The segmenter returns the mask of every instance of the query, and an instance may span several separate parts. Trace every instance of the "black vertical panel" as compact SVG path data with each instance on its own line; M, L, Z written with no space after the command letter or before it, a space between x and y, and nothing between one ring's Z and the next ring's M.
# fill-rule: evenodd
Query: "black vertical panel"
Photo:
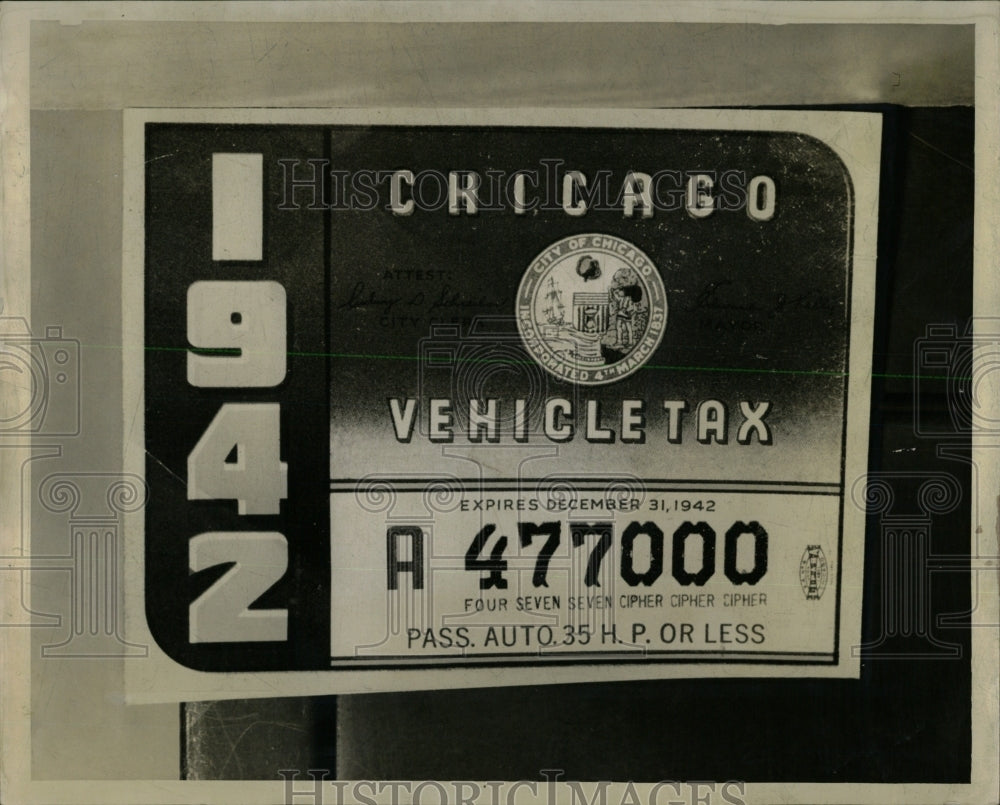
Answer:
M281 210L282 158L324 158L326 145L322 130L306 127L229 126L149 124L146 133L145 378L146 475L152 492L146 510L146 605L149 627L162 648L180 663L201 670L257 670L325 667L329 656L329 467L327 386L326 220L322 211ZM257 389L195 388L186 382L186 293L196 280L273 280L283 285L287 298L287 377L278 387ZM188 606L227 569L225 564L194 575L188 572L188 542L205 531L280 531L288 541L289 571L254 606L289 609L288 642L188 644ZM187 456L221 406L225 402L278 402L281 407L281 459L288 465L288 496L277 516L239 516L235 501L187 501L186 494ZM264 255L260 262L212 261L212 154L216 152L263 153L264 170Z

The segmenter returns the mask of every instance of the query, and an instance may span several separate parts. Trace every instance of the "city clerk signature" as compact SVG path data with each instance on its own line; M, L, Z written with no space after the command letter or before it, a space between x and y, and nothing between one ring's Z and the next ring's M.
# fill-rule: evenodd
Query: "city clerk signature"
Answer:
M779 292L769 299L754 302L751 297L742 296L743 290L732 280L722 280L707 283L688 306L688 310L731 311L738 311L746 313L766 313L776 317L787 309L799 309L824 312L830 314L835 313L838 308L837 303L818 291L808 291L795 295Z
M354 284L347 299L339 305L339 309L345 309L352 310L368 308L380 309L385 314L389 314L397 307L414 308L413 301L405 301L403 297L380 297L374 289L370 289L364 281L359 281Z
M338 308L344 310L377 309L384 315L403 309L429 312L442 309L499 307L501 303L484 295L468 295L446 284L430 294L420 289L409 295L397 296L387 296L370 287L363 281L358 281L352 286L347 299L339 304Z

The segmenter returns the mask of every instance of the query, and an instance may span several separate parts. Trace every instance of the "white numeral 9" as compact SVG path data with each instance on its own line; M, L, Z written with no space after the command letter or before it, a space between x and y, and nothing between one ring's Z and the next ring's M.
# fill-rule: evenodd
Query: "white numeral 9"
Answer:
M286 376L286 296L282 285L272 281L197 281L187 289L187 338L192 347L214 350L237 350L239 354L223 355L206 355L189 352L187 356L187 379L190 384L200 387L270 387L280 384Z

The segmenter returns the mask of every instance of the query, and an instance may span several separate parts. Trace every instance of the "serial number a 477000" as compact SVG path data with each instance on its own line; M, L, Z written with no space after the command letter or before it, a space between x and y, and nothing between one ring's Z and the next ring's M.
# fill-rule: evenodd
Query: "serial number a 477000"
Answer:
M587 551L583 582L588 587L600 587L603 574L616 571L629 587L651 586L667 573L665 555L668 538L663 528L654 521L630 521L617 540L614 522L573 522L549 521L544 522L517 522L516 527L520 558L532 547L538 547L532 571L531 583L535 588L548 587L548 574L553 558L563 544L564 531L569 533L569 551ZM720 539L715 527L704 521L694 522L686 520L676 526L669 538L670 550L669 575L681 586L703 586L719 571L717 557ZM759 522L739 520L727 526L721 538L721 572L732 585L755 585L766 575L768 564L768 532ZM464 555L464 569L478 574L479 590L507 589L511 570L506 554L510 542L506 534L498 533L496 523L486 523L473 537ZM395 525L387 527L387 587L398 591L402 574L410 574L412 589L423 589L426 569L425 531L417 525ZM606 569L607 557L617 543L617 569Z

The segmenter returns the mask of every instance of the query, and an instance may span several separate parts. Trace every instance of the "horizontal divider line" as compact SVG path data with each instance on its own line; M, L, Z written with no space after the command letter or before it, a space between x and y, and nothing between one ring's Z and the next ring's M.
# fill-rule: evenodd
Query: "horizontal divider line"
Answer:
M668 650L651 650L627 652L615 652L610 650L605 652L589 651L567 651L543 653L533 652L496 652L467 655L435 655L427 656L396 654L344 657L333 657L330 661L376 661L388 659L398 659L415 661L422 660L430 662L443 661L474 661L478 659L509 658L518 657L536 659L546 659L567 656L592 656L607 660L610 656L625 660L638 658L648 655L658 655L699 656L703 655L728 656L788 656L811 657L832 657L834 652L776 651L760 651L738 650L731 651L695 650L672 651Z
M822 489L812 490L772 488L762 489L746 488L719 489L703 488L686 488L670 487L668 488L645 488L641 491L659 494L671 492L696 493L763 494L830 496L840 498L841 490L826 490ZM533 491L522 487L487 487L480 490L474 490L467 488L463 491L472 492L493 493L516 492L523 493ZM332 494L349 494L359 491L352 488L330 489ZM598 488L592 489L576 487L576 491L586 494L594 494L605 490ZM416 494L427 490L416 488L395 490L402 494Z
M332 659L330 664L331 669L367 668L371 670L417 670L421 668L459 668L534 667L552 665L665 665L669 664L684 665L704 664L723 665L769 665L835 666L837 662L835 653L805 653L791 652L776 654L753 654L736 656L734 652L706 652L704 656L689 654L670 656L642 654L630 657L620 655L604 656L592 653L575 656L557 655L503 655L508 659L494 659L484 658L477 662L474 658L431 658L424 660L411 657L394 656L348 659Z
M830 482L729 480L644 478L621 476L614 476L601 480L591 480L566 476L556 476L548 478L517 478L509 477L487 478L461 478L445 476L411 477L391 477L345 478L331 479L331 485L339 485L369 483L400 484L427 484L444 482L467 485L475 484L480 485L519 483L523 485L547 485L569 483L577 485L586 484L601 484L605 486L621 481L636 481L643 484L669 484L673 485L692 484L817 487L832 488L842 488L842 483Z

